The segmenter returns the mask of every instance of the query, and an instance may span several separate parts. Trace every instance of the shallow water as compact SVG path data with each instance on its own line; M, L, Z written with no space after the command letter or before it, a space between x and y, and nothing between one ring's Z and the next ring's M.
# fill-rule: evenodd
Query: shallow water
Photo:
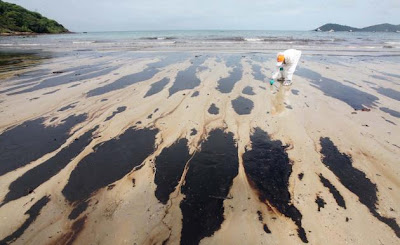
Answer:
M0 41L0 47L6 48L11 47L25 47L34 48L49 47L53 48L64 47L70 47L77 51L89 51L101 47L112 47L133 48L151 46L168 46L177 44L184 47L197 46L217 46L222 45L226 46L238 44L242 46L259 47L265 45L319 46L323 48L334 46L342 48L351 47L382 48L391 49L400 48L400 38L398 33L346 32L337 32L331 33L325 32L303 31L227 31L221 30L219 31L148 31L114 32L100 32L78 33L63 35L45 35L29 37L3 37Z

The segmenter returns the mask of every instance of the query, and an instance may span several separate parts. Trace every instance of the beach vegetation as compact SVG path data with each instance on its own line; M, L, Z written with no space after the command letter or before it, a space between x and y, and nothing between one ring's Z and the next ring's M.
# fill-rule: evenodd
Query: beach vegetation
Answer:
M43 16L39 13L30 11L22 7L15 4L8 3L0 0L0 33L19 33L17 32L26 33L64 33L69 32L65 27L54 20L49 19Z

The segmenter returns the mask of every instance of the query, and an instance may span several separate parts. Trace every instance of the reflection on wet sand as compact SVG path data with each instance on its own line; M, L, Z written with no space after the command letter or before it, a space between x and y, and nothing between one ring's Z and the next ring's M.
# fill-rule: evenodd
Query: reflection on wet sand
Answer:
M16 72L29 68L36 66L42 63L42 61L51 57L50 53L38 52L33 51L33 52L0 51L0 79L5 79L14 76L34 76L42 71L39 70L32 72L20 74Z

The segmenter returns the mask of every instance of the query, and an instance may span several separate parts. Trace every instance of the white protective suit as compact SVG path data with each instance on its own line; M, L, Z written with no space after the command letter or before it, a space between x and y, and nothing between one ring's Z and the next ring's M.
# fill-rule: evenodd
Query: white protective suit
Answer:
M283 54L285 58L285 62L280 66L277 67L277 71L272 75L272 79L276 80L279 79L284 79L288 81L292 81L292 78L297 66L301 56L301 51L294 49L289 49L285 51L284 50ZM283 71L280 70L281 66L283 69Z

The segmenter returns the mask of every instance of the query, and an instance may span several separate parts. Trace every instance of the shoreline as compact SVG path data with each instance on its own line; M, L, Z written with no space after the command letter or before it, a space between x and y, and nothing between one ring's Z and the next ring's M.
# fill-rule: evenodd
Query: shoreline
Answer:
M51 35L68 34L75 34L78 32L71 32L67 31L69 32L53 33L42 33L24 32L11 32L13 33L6 32L0 33L0 36L11 36L9 37L18 36L34 36L47 35Z

